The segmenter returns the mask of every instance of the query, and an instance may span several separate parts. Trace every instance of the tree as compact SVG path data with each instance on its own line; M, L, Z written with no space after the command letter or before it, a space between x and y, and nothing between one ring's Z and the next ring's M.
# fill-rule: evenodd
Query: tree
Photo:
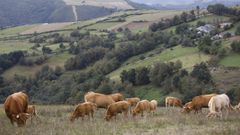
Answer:
M64 49L66 48L63 43L60 43L59 46L59 48Z
M52 51L49 47L43 46L42 49L43 54L51 54L52 52Z
M206 64L207 63L202 62L202 63L195 65L193 71L191 72L191 76L196 78L200 81L206 83L208 83L212 81L212 77L208 68Z
M185 32L189 30L189 24L185 23L181 24L176 27L176 34L182 34L180 35L187 33Z
M74 37L80 37L80 32L77 30L75 30L69 34L71 35L69 36Z
M206 23L205 22L200 20L201 21L197 21L197 27L204 26Z
M240 53L240 41L234 41L231 43L231 47L234 52L236 52Z
M198 19L200 16L200 7L198 6L196 6L197 14Z
M149 75L149 71L148 68L144 67L142 68L136 69L136 78L135 76L136 82L135 80L136 84L137 85L144 85L150 83Z
M236 29L235 33L236 35L240 35L240 25L238 25L238 27Z

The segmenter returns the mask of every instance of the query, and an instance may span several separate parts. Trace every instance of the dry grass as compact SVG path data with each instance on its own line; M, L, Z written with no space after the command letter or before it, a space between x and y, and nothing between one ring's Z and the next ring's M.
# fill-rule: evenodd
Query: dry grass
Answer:
M24 35L25 34L32 34L36 32L39 33L51 31L63 29L63 28L72 24L74 23L72 22L65 22L63 23L46 23L39 25L27 30L20 33L20 34Z
M235 113L230 114L228 118L218 119L208 119L205 117L208 110L204 110L204 113L195 115L191 114L186 115L179 112L180 108L172 108L168 109L162 108L158 108L157 113L153 116L149 115L144 117L145 118L138 117L134 120L131 116L127 119L125 119L120 115L118 115L117 120L113 120L107 123L103 118L105 110L98 110L93 120L89 120L85 119L84 121L80 120L80 119L72 123L68 120L68 115L70 111L75 107L71 106L37 106L38 112L41 119L41 122L34 121L32 124L29 120L25 128L13 128L9 121L5 115L2 106L0 109L0 133L4 135L16 134L27 135L94 135L163 135L167 134L176 135L228 135L240 134L238 132L240 129L240 119L239 114Z

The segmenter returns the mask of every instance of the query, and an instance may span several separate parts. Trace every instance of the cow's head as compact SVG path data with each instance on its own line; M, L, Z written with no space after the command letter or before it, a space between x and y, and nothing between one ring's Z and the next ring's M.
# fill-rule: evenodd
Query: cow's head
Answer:
M186 103L183 107L181 111L183 113L189 113L193 108L192 102L187 102L189 103Z
M12 115L13 121L17 122L17 125L20 127L25 125L26 124L26 120L30 117L30 114L26 113L20 113L16 115L14 114Z
M131 112L134 118L139 112L136 110L132 110Z
M73 121L74 123L74 121L76 118L76 114L72 112L71 114L70 112L69 119L72 123Z

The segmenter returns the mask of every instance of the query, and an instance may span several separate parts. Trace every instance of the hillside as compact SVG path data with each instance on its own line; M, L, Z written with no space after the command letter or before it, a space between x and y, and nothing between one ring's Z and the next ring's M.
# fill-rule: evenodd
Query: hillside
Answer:
M105 16L83 21L64 23L39 23L31 25L26 25L8 28L0 30L0 62L2 62L0 72L0 95L5 96L17 89L26 89L29 93L33 101L39 103L75 103L81 101L85 92L91 89L104 93L109 93L117 91L124 93L126 97L135 96L148 99L156 98L161 105L164 101L164 96L171 95L182 98L184 102L188 101L191 97L200 93L218 92L222 89L229 91L237 91L239 87L238 80L239 70L239 54L232 49L231 45L233 41L238 41L239 37L234 35L230 37L211 40L209 36L214 36L215 33L207 35L199 35L197 29L198 25L205 25L204 23L215 25L225 22L232 21L231 16L216 15L212 13L204 13L198 18L191 11L175 10L138 10L120 11L107 15L109 10L103 7L94 7L91 5L75 4L76 11L83 14L100 15L90 13L101 11ZM235 22L232 27L226 30L218 28L218 32L235 32L239 26L239 22ZM208 75L201 80L196 77L200 71L195 71L198 66ZM76 18L84 19L80 13ZM79 12L78 6L83 6ZM228 83L224 86L220 82ZM152 29L154 25L157 29Z
M122 10L143 9L148 7L146 6L134 6L139 4L131 2L131 6L126 0L106 0L102 1L92 0L79 0L75 1L71 0L18 0L10 0L6 1L0 0L0 28L2 27L22 25L29 24L41 23L62 22L71 22L85 20L103 16L108 15L116 11Z

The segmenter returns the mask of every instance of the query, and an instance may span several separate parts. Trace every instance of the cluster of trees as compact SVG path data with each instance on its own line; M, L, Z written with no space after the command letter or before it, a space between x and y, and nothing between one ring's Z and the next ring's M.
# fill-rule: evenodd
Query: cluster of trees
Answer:
M180 61L178 61L174 63L173 62L165 63L158 63L154 64L154 66L148 68L146 67L139 68L135 69L131 69L128 71L123 70L120 77L123 84L124 83L131 83L131 84L136 86L141 85L145 85L150 83L155 86L163 88L163 89L162 93L166 95L172 92L176 92L182 94L184 99L189 99L199 94L209 92L211 91L206 90L208 91L204 90L204 87L207 86L214 88L214 84L212 80L212 77L209 70L208 69L206 63L202 63L198 64L195 65L193 71L189 73L186 69L182 69L182 65Z
M237 16L240 15L240 11L237 9L236 9L229 7L224 6L226 5L220 4L216 4L214 5L209 5L207 8L208 12L218 15L233 15Z
M150 25L149 29L152 31L163 30L172 26L178 25L184 23L192 21L196 19L196 16L193 9L190 13L183 12L181 15L176 15L172 18L170 19L166 19L161 21L157 23L152 23L154 24Z
M222 43L220 42L222 41L212 41L210 37L211 36L204 36L204 37L200 39L198 47L200 51L201 51L207 54L216 55L225 55L223 54L222 53L226 52L225 48L221 48Z
M5 70L13 66L19 62L24 56L24 52L22 51L14 51L16 52L11 52L8 54L4 54L0 55L0 73L1 73Z
M89 50L82 52L84 53L80 53L73 58L71 58L66 62L65 67L66 70L81 69L85 68L91 64L103 58L106 53L108 49L101 47L94 47L96 48L87 49Z
M22 57L24 58L20 59L19 64L22 65L27 66L40 65L44 63L48 58L47 56L34 56L36 57L30 56L32 57Z
M213 5L209 5L207 8L208 12L218 15L228 15L232 16L231 19L233 22L238 22L240 19L240 10L236 8L226 7L225 5L221 4L217 4Z

